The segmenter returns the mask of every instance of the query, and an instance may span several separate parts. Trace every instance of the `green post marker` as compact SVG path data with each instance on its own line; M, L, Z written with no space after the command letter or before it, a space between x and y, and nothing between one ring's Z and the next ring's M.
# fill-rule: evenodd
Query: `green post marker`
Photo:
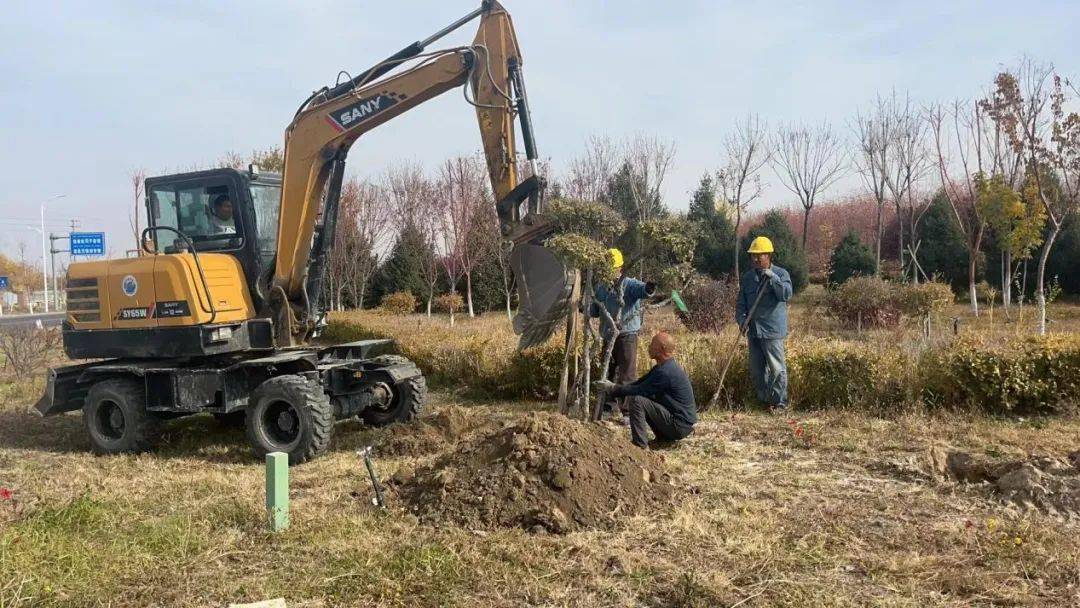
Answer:
M273 452L266 455L266 507L271 531L278 532L286 530L289 525L289 493L288 454L280 452Z
M688 312L688 309L677 291L673 290L671 294L672 299L676 307L679 311L684 313Z

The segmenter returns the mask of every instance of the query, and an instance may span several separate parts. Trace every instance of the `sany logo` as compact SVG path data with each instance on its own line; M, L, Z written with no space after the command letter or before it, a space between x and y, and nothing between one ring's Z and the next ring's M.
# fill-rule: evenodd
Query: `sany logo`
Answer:
M354 126L397 103L398 99L405 96L397 96L384 92L371 97L365 98L325 116L327 120L337 131L343 131Z
M339 118L343 126L347 126L354 121L363 119L367 115L373 113L379 109L383 97L377 97L357 107L350 108L351 110L340 113Z

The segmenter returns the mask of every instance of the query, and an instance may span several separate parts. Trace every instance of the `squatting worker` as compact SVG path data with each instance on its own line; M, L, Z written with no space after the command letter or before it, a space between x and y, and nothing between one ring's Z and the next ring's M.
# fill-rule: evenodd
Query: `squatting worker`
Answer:
M597 287L595 295L597 301L592 304L590 312L592 317L601 317L600 304L604 306L613 320L618 321L620 316L620 292L622 296L621 328L617 331L603 317L600 324L603 343L601 353L605 353L610 340L614 337L614 347L611 365L608 370L607 380L622 383L632 382L637 376L636 364L638 341L638 335L642 328L643 299L655 294L655 285L625 275L623 254L619 249L613 248L608 251L617 278L612 285L601 284ZM614 411L615 407L614 397L608 395L609 402L605 404L605 410ZM621 408L623 416L628 414L624 403Z
M220 194L212 199L211 208L211 225L213 234L235 234L236 232L234 217L234 211L232 203L227 194Z
M648 432L650 428L658 441L677 441L691 434L697 421L697 413L693 390L687 374L674 358L676 347L675 339L665 332L659 332L653 338L648 347L649 356L657 362L645 375L635 382L624 384L615 384L603 379L596 383L598 389L607 391L616 398L626 396L630 414L631 439L634 444L643 448L648 448Z
M753 240L748 250L753 268L742 275L736 310L736 320L742 327L760 289L765 289L747 328L749 347L749 372L759 400L775 412L784 410L788 404L787 389L787 373L785 357L785 339L788 333L787 302L792 295L792 285L790 275L786 270L772 263L773 245L768 237L760 236Z

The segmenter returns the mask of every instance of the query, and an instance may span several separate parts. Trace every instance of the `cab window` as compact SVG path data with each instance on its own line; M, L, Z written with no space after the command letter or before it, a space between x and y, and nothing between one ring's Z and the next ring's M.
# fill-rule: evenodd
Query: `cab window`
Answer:
M155 185L150 192L149 203L152 226L167 226L177 229L190 239L198 251L212 250L217 251L235 249L241 247L243 234L236 198L232 195L227 184L203 183L198 184L186 183ZM154 231L155 243L165 252L177 251L183 248L183 240L171 231Z

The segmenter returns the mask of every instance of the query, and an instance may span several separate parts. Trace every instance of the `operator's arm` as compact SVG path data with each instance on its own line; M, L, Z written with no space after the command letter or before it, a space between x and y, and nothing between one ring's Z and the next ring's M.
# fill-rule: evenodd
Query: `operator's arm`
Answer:
M639 300L650 296L655 293L656 287L655 283L650 283L643 282L637 279L627 278L625 281L624 299L628 307Z
M619 397L637 395L644 396L648 396L660 394L664 392L668 385L668 380L666 376L657 370L659 366L654 366L647 374L636 381L629 383L616 385L608 395L612 397Z
M785 302L789 300L793 293L793 289L790 274L782 269L779 273L774 273L774 277L770 281L769 287L778 301Z

